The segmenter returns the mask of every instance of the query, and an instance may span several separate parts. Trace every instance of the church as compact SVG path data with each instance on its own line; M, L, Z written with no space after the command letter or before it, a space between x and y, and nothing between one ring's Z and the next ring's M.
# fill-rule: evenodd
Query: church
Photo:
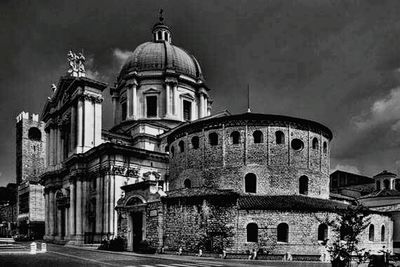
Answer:
M190 252L201 250L218 253L223 250L238 254L255 249L275 254L289 253L301 257L318 257L327 252L322 243L329 239L333 240L331 229L320 221L324 217L335 216L335 211L346 208L348 204L330 199L329 184L331 130L318 122L280 115L247 113L233 115L226 111L218 114L211 114L212 100L199 63L193 55L173 44L173 33L161 18L152 29L151 41L139 45L124 64L113 87L85 76L84 54L68 53L69 70L67 74L61 78L46 102L41 116L46 137L46 169L39 179L44 187L45 219L45 240L57 243L78 245L100 243L102 239L121 236L126 239L126 250L131 251L144 240L152 248L174 251L181 249ZM363 233L362 246L376 251L385 246L392 250L393 223L390 217L377 212L372 212L370 221L377 225L384 225L383 239L369 241L367 232ZM111 129L102 129L102 101L106 89L111 93L114 125Z

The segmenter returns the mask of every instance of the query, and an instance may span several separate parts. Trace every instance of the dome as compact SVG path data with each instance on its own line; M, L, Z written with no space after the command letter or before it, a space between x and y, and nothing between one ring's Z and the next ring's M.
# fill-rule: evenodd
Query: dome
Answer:
M133 53L127 60L123 66L118 79L121 79L129 73L133 71L139 72L144 71L164 71L169 70L174 71L178 74L183 74L195 79L203 79L199 63L194 57L183 49L173 45L166 41L155 41L151 42L147 42L140 45L135 49Z

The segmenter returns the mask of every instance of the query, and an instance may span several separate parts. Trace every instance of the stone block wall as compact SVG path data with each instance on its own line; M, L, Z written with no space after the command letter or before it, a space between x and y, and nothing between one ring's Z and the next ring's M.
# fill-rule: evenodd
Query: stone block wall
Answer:
M240 210L238 214L238 227L235 246L230 249L235 252L246 252L244 251L260 248L275 254L282 254L286 253L308 255L319 255L326 252L326 248L321 245L321 241L318 241L318 228L325 218L335 218L337 215L331 212L316 212L270 211L254 210L248 211L244 210ZM380 233L375 229L375 237L374 241L369 241L368 236L368 227L360 236L359 248L364 248L373 252L379 251L384 245L392 251L392 243L391 239L392 233L392 222L388 216L383 216L374 214L370 216L371 218L371 223L375 225L385 225L386 233L386 242L380 242ZM257 223L259 231L258 234L259 242L247 242L247 235L246 226L250 223ZM288 237L288 242L277 242L277 228L280 223L285 223L289 226ZM328 245L332 243L336 238L336 233L328 226L328 236L329 240ZM260 244L264 241L264 245Z
M233 244L233 237L235 229L235 216L234 201L218 198L212 200L200 199L192 199L169 201L164 204L164 232L163 237L165 250L178 250L180 246L186 251L197 252L199 248L216 252L220 252L222 245Z
M44 221L45 219L45 210L44 205L45 207L44 192L44 188L42 185L36 184L30 184L29 187L29 216L30 221Z
M278 195L287 194L299 194L299 178L304 175L309 178L308 195L325 198L329 198L329 139L318 131L308 128L288 124L279 126L273 125L250 125L223 125L218 128L205 128L178 136L169 146L175 152L170 154L170 190L183 188L185 179L190 179L192 187L207 186L212 186L222 189L231 189L244 193L244 179L247 173L254 173L257 177L257 193ZM263 132L263 143L254 143L253 133L257 130ZM209 139L210 132L218 134L218 145L211 145ZM275 134L279 130L285 135L283 144L277 144ZM294 139L302 140L302 149L295 150L291 144ZM240 133L239 144L233 144L231 135L234 131ZM193 148L192 140L195 136L199 138L199 148ZM316 137L319 144L314 148L311 142ZM184 142L184 149L182 153L179 144ZM327 147L325 152L323 148L325 142Z
M44 122L39 121L37 114L30 114L26 112L23 112L17 116L16 131L16 155L17 181L17 185L24 181L31 181L38 182L38 178L45 168L46 162L46 135L44 129ZM34 134L29 134L32 130L39 134L39 136Z

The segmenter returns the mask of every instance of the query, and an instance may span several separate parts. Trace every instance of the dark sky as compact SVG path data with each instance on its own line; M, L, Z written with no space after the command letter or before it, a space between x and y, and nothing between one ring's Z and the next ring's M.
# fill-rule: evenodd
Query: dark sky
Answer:
M40 114L47 97L51 94L50 85L66 72L66 54L71 49L77 51L83 50L88 60L87 67L91 76L112 84L117 76L123 59L140 44L151 39L151 28L157 20L159 8L164 8L166 21L173 33L173 43L191 52L200 62L214 102L213 112L228 109L233 113L245 112L247 83L251 88L251 104L253 112L281 114L315 120L328 126L333 132L331 170L338 168L371 176L385 169L396 172L400 163L400 13L400 1L342 1L334 0L278 1L253 0L245 1L147 1L128 0L108 1L90 0L80 1L31 1L1 0L0 8L0 185L15 181L15 117L23 110ZM108 89L105 94L103 128L111 128L110 98Z

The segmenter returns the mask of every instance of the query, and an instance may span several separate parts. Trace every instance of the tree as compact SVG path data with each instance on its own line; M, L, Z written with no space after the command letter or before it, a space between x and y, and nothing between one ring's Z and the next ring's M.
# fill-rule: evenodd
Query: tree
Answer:
M358 203L354 206L350 205L345 209L335 211L336 215L333 219L329 219L327 215L324 220L318 219L319 221L328 225L335 234L333 242L326 244L327 249L331 256L331 259L341 259L348 264L350 263L352 256L357 255L357 260L360 264L364 259L363 254L364 248L359 248L360 234L370 225L369 210L360 204Z

